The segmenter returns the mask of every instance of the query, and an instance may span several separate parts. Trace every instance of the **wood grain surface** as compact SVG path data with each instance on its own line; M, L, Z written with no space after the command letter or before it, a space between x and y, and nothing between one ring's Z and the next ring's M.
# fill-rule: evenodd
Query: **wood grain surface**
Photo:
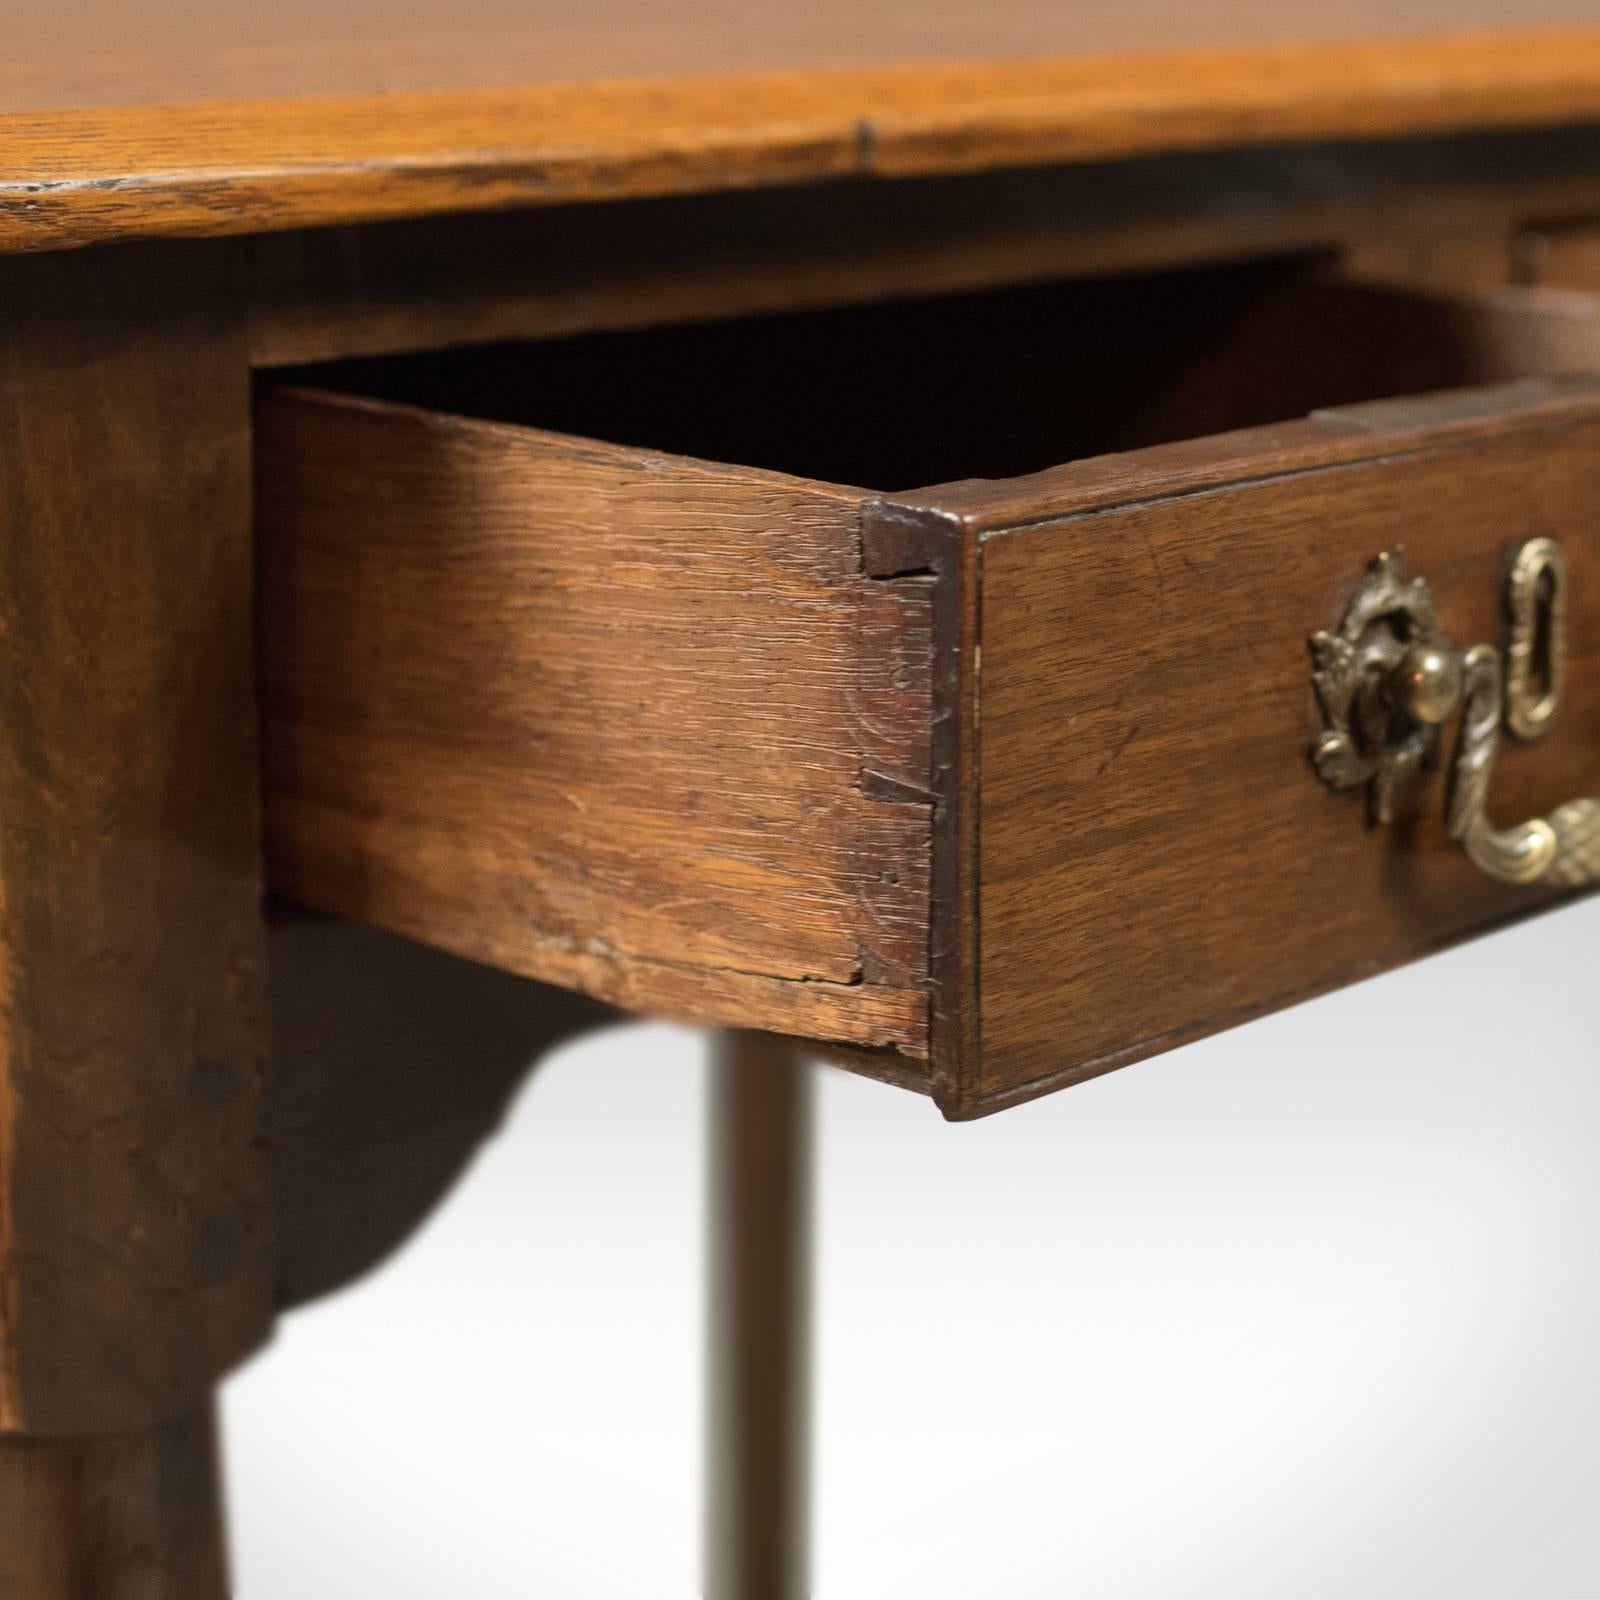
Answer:
M445 11L417 0L283 0L267 8L236 0L154 0L133 10L115 0L17 0L7 14L7 52L0 74L8 108L23 110L499 87L603 80L1020 58L1442 35L1581 26L1596 19L1583 0L1341 0L1313 9L1260 0L1231 0L1176 9L1164 0L1082 0L1068 7L1041 0L936 0L912 8L887 0L826 0L804 7L776 7L759 0L700 0L676 7L645 0L595 0L579 12L550 0L459 0Z
M225 1600L229 1593L214 1417L209 1406L157 1427L121 1434L69 1440L0 1440L0 1592L9 1600Z
M249 241L252 358L266 367L502 340L576 334L1066 278L1320 251L1337 253L1363 270L1456 288L1505 283L1509 242L1535 218L1600 215L1600 128L1580 127L1488 136L1263 148L882 183L864 180L713 195L662 198L266 235Z
M287 897L634 1008L924 1054L928 819L926 796L907 788L928 723L926 595L915 583L890 596L860 573L858 493L781 476L369 402L280 390L258 409L267 841L271 883Z
M108 3L48 8L32 0L9 28L0 92L0 250L53 249L131 236L212 234L863 175L898 176L1308 139L1391 137L1437 131L1573 122L1600 116L1600 33L1584 0L1349 3L1295 16L1263 0L1179 12L1153 5L945 4L929 10L878 3L778 10L731 1L668 15L634 0L574 19L483 0L441 18L393 0L218 12L172 1L131 11Z
M1507 823L1600 788L1600 546L1591 509L1600 490L1600 388L1587 378L1571 389L1515 388L1476 410L1401 401L1357 409L1228 449L1227 483L1181 473L1169 489L1127 464L1120 496L1089 488L1082 512L987 536L981 542L983 659L970 757L979 770L973 914L977 923L977 1056L957 1104L981 1111L1118 1066L1392 965L1549 902L1551 894L1492 883L1446 838L1439 779L1397 828L1371 831L1359 795L1332 795L1312 776L1305 754L1316 729L1305 654L1309 631L1332 625L1372 555L1399 543L1436 590L1443 626L1460 642L1498 641L1504 561L1517 541L1544 534L1560 537L1572 561L1570 697L1552 738L1505 754L1493 804ZM1318 434L1338 457L1315 461Z
M0 346L0 1072L0 1432L105 1433L192 1408L268 1330L272 1267L259 1161L264 1028L249 492L249 401L242 318L227 264L213 247L193 247L178 270L166 248L5 263L0 285L8 325Z

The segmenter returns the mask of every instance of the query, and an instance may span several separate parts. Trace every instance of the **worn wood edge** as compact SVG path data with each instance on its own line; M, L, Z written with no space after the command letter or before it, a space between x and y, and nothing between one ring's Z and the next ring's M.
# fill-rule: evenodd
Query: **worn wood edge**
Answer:
M874 1048L781 1033L774 1036L794 1051L815 1062L881 1083L887 1086L932 1097L933 1092L930 1063L927 1059L913 1057L893 1048Z
M950 1121L975 1121L1068 1087L1072 1087L1240 1026L1337 992L1361 981L1405 968L1475 940L1509 929L1544 914L1576 903L1596 892L1592 889L1564 892L1540 899L1537 903L1432 941L1398 958L1370 961L1329 974L1304 987L1272 996L1256 1005L1240 1008L1072 1067L941 1109Z
M530 441L558 442L581 460L647 465L659 462L676 462L713 470L720 476L744 485L798 485L819 498L826 498L853 512L870 491L765 468L615 443L602 438L432 409L402 401L375 398L305 383L283 383L272 387L256 406L284 406L331 413L352 412L388 418L435 433L471 434L502 439L514 444Z
M899 1089L930 1096L933 1092L930 1064L926 1059L915 1059L894 1050L869 1048L780 1035L788 1039L793 1047L818 1062Z
M1104 159L1281 141L1388 138L1456 130L1538 126L1600 118L1600 28L1468 33L1439 37L821 71L765 73L385 95L314 97L20 113L0 117L6 172L0 179L0 251L66 249L124 238L220 235L627 196L666 195L861 175L901 176Z
M965 480L917 492L910 500L920 510L956 518L969 534L981 537L999 536L1077 516L1168 498L1187 497L1291 473L1319 471L1353 462L1399 456L1472 433L1485 420L1482 412L1449 422L1425 417L1430 396L1411 399L1420 420L1415 426L1375 429L1361 420L1363 407L1349 405L1291 421L1087 459L1010 480ZM1599 368L1482 387L1505 393L1510 427L1538 427L1580 418L1600 388ZM1472 391L1454 390L1437 399L1452 401Z
M957 1066L957 1091L939 1098L940 1109L949 1121L975 1120L1154 1057L1381 974L1395 970L1585 897L1593 889L1541 894L1537 902L1484 922L1460 928L1402 954L1340 968L1301 986L1132 1044L1126 1048L994 1091L981 1091L981 968L977 965L981 923L978 791L981 786L981 671L974 686L971 837L969 861L973 962L967 1006L969 1057ZM1240 473L1226 483L1205 484L1196 494L1340 468L1347 460L1380 461L1469 450L1484 421L1483 415L1457 421L1391 428L1387 440L1381 431L1399 403L1372 402L1373 431L1356 421L1354 434L1346 441L1336 418L1359 415L1368 408L1355 406L1321 414L1290 427L1315 451L1317 431L1331 428L1343 443L1360 441L1353 457L1341 446L1331 458L1309 466L1294 458L1270 470ZM1528 380L1523 384L1490 386L1483 394L1540 384L1555 391L1549 403L1508 410L1499 420L1507 431L1567 430L1594 424L1593 402L1600 389L1600 376L1563 381ZM1125 499L1001 531L1022 533L1170 497L1136 492ZM968 528L967 541L976 547L980 596L982 548L995 533L976 535ZM1275 434L1270 430L1248 430L1228 437L1242 441L1254 433ZM1156 447L1140 456L1155 456L1168 447ZM1437 398L1453 401L1459 390Z
M474 937L465 931L446 940L436 928L381 903L355 915L346 905L320 904L316 884L278 878L273 891L304 909L374 926L485 965L576 990L628 1012L701 1026L722 1026L777 1032L809 1041L876 1048L903 1057L905 1074L914 1076L923 1048L928 1000L920 990L869 984L786 978L731 968L661 962L631 955L612 957L552 945ZM686 981L693 981L693 999L685 1000Z
M924 573L935 576L933 711L927 787L933 798L931 901L928 930L930 1093L947 1116L967 1099L967 1082L978 1061L977 966L978 917L976 728L977 656L967 643L978 638L978 546L956 519L889 499L875 499L863 505L863 563L869 575L886 579Z

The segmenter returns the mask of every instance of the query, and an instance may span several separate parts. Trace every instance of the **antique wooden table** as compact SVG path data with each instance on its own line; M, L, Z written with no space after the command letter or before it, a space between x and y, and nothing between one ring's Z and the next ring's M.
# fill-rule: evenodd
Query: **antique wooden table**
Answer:
M723 1027L721 1469L715 1494L720 1592L758 1596L797 1589L803 1104L782 1057L800 1043L971 1117L1000 1109L1419 955L1590 886L1600 862L1600 441L1600 119L1600 31L1585 0L1347 0L1298 15L1259 0L1184 9L1146 3L757 6L468 0L443 14L386 0L266 6L23 1L0 61L0 1593L29 1600L201 1600L227 1591L212 1468L211 1394L287 1308L370 1265L446 1185L531 1056L615 1006ZM417 942L376 959L365 927Z

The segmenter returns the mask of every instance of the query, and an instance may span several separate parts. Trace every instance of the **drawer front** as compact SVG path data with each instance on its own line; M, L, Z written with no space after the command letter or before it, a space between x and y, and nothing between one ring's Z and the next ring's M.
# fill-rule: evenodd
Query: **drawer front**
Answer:
M927 1051L926 963L930 817L925 785L930 676L929 583L875 583L861 573L858 494L792 479L317 393L279 391L257 407L265 787L269 883L283 896L638 1009L895 1051L897 1073L916 1078Z
M644 1011L787 1033L850 1049L859 1068L931 1092L950 1116L978 1116L1393 965L1543 904L1560 891L1497 883L1469 862L1446 829L1443 774L1415 787L1392 826L1368 827L1362 796L1320 783L1307 756L1321 728L1307 642L1338 623L1374 557L1403 544L1452 642L1499 644L1507 555L1527 540L1557 538L1569 561L1567 699L1550 738L1503 750L1488 799L1503 824L1600 791L1600 395L1600 313L1584 297L1526 292L1458 302L1258 272L1181 300L1159 284L1166 319L1130 378L1111 341L1067 375L1020 372L1010 405L992 382L1074 317L1028 290L1004 313L964 304L898 330L862 365L864 323L785 333L756 360L737 327L677 332L633 365L571 349L532 386L515 351L381 379L382 402L286 388L258 407L265 793L269 882L289 898ZM925 461L964 452L980 466L1071 440L1183 439L1040 472L891 495L451 414L460 404L533 415L585 380L587 414L718 453ZM1400 389L1432 398L1366 402L1240 433L1216 428ZM1146 304L1137 285L1092 300L1132 340ZM965 347L941 327L955 311L974 320ZM439 412L394 402L416 380ZM680 392L700 372L699 410Z
M962 950L936 1044L941 1099L953 1114L974 1115L1111 1069L1429 952L1458 937L1550 902L1562 889L1510 886L1485 876L1447 835L1443 776L1418 784L1389 827L1369 826L1365 795L1325 787L1307 757L1324 723L1312 689L1308 636L1335 627L1375 554L1404 545L1410 569L1430 580L1442 628L1457 642L1500 641L1507 557L1523 540L1556 537L1569 558L1567 698L1549 738L1504 750L1489 798L1499 821L1510 824L1600 788L1600 385L1583 379L1356 407L1289 427L1129 455L1006 486L961 486L923 503L927 528L944 519L947 566L964 568L965 614L954 626L981 646L951 684L961 735L949 791L949 942Z

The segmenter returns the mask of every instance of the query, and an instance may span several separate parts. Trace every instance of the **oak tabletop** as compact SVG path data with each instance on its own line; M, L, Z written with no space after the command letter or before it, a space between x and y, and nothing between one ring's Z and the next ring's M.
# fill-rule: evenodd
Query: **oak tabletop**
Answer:
M1600 23L1594 0L1336 0L1317 6L1234 0L1182 7L1165 0L827 0L806 7L765 0L701 0L680 8L645 0L457 0L447 8L417 0L150 0L12 0L0 63L0 250L51 249L128 237L234 233L449 211L812 180L838 175L936 173L1297 139L1359 138L1600 119Z

